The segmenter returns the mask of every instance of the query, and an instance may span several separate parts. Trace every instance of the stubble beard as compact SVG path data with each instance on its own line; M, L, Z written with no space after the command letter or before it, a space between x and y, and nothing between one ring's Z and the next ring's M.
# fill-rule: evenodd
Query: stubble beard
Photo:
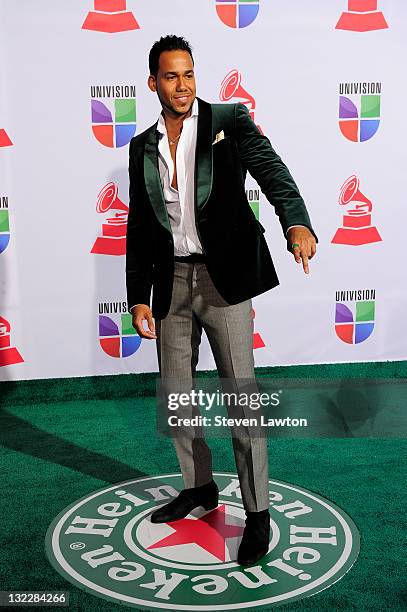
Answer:
M157 94L162 107L165 113L166 110L168 112L167 113L176 117L176 118L180 118L189 114L191 110L196 97L197 96L194 96L187 110L179 111L173 106L168 104L162 99L161 95L160 95L157 90Z

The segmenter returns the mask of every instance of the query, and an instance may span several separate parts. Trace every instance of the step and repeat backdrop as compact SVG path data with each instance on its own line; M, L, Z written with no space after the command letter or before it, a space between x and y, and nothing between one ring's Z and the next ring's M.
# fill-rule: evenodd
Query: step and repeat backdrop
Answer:
M213 103L245 103L253 120L287 164L301 190L320 242L307 276L286 249L286 243L274 211L252 178L247 179L247 196L254 212L265 228L281 285L253 300L254 333L253 344L256 366L397 360L407 359L406 208L406 126L404 106L407 85L401 62L407 51L407 2L401 0L119 0L0 0L0 379L11 380L157 371L155 342L138 338L126 309L125 274L126 225L128 210L128 146L131 138L155 122L161 110L156 96L147 87L149 48L162 34L184 35L193 46L199 97ZM200 369L215 368L206 338L201 345Z

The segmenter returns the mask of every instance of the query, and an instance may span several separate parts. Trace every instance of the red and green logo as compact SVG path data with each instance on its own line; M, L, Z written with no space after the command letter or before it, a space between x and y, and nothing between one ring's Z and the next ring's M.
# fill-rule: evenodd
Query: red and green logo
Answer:
M359 83L341 83L339 86L339 127L342 134L347 140L354 142L364 142L369 140L375 135L379 128L380 124L381 100L381 93L382 87L380 82L363 82Z
M0 254L5 251L9 243L10 239L10 226L9 219L8 200L8 196L0 196Z
M139 609L206 611L256 608L290 602L311 596L333 585L352 567L359 553L359 533L351 518L332 502L311 491L280 481L269 481L271 532L268 554L255 565L244 568L236 562L238 547L243 533L245 517L237 475L217 472L215 478L220 490L219 507L208 512L198 507L184 519L162 524L151 524L150 516L154 509L172 500L183 487L182 475L175 474L141 478L101 489L76 501L58 515L48 529L45 543L48 559L55 569L71 583L101 598Z
M140 348L142 340L132 325L132 315L126 312L120 314L120 304L112 302L110 311L114 305L114 312L118 314L108 316L104 314L99 314L99 343L104 352L111 357L119 358L123 358L131 356ZM104 311L104 304L99 304L99 312Z
M376 290L362 289L364 290L342 290L336 291L335 328L337 337L345 343L350 344L358 344L363 342L369 338L373 332L375 325L375 308Z
M92 130L95 137L99 143L107 147L114 148L119 148L127 145L135 134L136 130L136 90L134 85L127 85L97 86L91 86L91 110Z

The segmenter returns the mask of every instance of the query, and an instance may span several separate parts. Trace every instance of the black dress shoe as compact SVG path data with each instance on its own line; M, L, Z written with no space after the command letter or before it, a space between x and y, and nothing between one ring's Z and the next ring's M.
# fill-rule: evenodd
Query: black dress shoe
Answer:
M270 535L270 517L269 510L268 509L258 512L246 512L246 524L241 542L239 547L237 561L240 565L247 566L255 563L267 553L269 545Z
M199 487L191 488L182 490L176 498L167 504L153 512L151 516L151 522L156 523L164 523L174 521L185 517L196 507L201 506L206 510L211 510L217 507L218 503L218 496L219 492L216 483L213 481Z

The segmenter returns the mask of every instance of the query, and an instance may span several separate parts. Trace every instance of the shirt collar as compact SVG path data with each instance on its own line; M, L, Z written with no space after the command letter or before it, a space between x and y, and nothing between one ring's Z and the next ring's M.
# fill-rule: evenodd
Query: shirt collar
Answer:
M167 133L164 117L162 111L159 116L157 126L157 130L163 135ZM198 116L199 111L199 107L197 98L195 98L195 99L192 106L190 118L189 116L188 119L192 118L193 117Z

